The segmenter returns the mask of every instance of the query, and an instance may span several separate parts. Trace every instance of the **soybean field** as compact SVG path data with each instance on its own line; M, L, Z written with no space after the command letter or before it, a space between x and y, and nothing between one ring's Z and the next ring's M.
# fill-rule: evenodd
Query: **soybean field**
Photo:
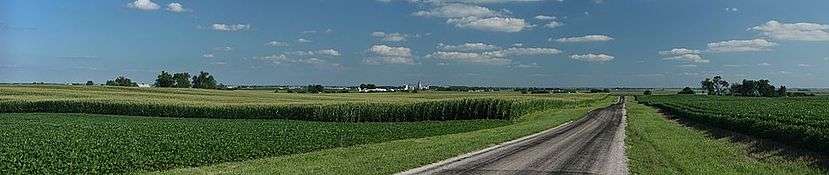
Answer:
M826 153L829 146L829 97L824 96L808 97L794 97L776 98L754 97L708 96L686 95L656 95L654 96L639 96L638 100L643 103L663 109L672 114L692 121L727 129L762 138L771 139L820 152Z

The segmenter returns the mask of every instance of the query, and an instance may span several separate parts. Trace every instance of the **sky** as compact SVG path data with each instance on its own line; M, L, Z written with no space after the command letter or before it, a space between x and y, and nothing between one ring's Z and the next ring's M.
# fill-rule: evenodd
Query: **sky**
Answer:
M284 1L176 0L129 0L93 1L1 0L0 5L0 82L84 82L88 80L100 83L120 75L145 83L151 83L160 71L196 73L200 71L211 72L221 83L236 85L357 85L363 83L399 85L420 81L433 85L568 87L696 87L703 78L719 75L732 82L747 79L770 79L774 84L792 87L829 87L829 0L780 1L776 0L450 0L318 0Z

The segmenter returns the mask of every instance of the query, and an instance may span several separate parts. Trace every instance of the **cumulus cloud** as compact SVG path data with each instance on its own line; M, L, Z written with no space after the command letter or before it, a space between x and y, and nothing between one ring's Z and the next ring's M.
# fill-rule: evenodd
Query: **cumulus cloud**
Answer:
M578 37L560 38L554 41L561 42L601 42L613 40L614 38L611 37L606 35L587 35L585 36Z
M369 56L363 60L364 63L369 64L375 65L384 64L414 64L414 60L410 48L402 47L396 47L385 45L372 45L368 50Z
M298 51L286 52L286 54L300 56L339 56L341 55L339 51L334 49L325 49L321 50L303 51Z
M379 38L383 41L392 42L399 42L406 41L408 36L410 36L406 34L396 33L372 32L371 35L372 37Z
M443 51L456 51L469 52L473 52L488 51L501 49L498 46L484 43L467 43L459 45L448 45L441 43L438 44L438 49L442 50Z
M309 43L314 41L307 39L303 38L299 38L298 40L297 38L297 42L304 43Z
M737 8L732 8L728 7L724 9L725 11L732 12L737 12L740 10Z
M756 65L760 66L771 66L771 64L764 62Z
M570 58L576 60L590 62L606 62L615 59L615 57L613 56L608 55L604 54L594 54L590 53L592 54L576 55L571 55Z
M449 4L445 5L439 6L427 11L419 11L412 14L415 16L440 17L445 18L450 18L475 17L491 17L500 15L499 12L492 10L488 8L474 5L460 4Z
M202 57L207 58L213 58L216 56L213 54L203 54Z
M663 60L672 60L688 62L695 63L709 63L710 61L711 60L702 59L704 58L700 55L703 51L698 50L683 48L673 48L673 49L666 51L660 51L659 54L663 56Z
M182 12L186 12L190 10L184 8L182 4L175 2L168 4L166 10L172 12L180 13Z
M434 58L446 61L460 62L467 63L479 64L494 65L505 65L510 64L512 60L500 57L495 57L495 56L484 53L457 52L449 52L439 51L426 56L429 58Z
M483 18L472 16L471 17L457 18L448 19L446 23L453 24L457 27L462 28L467 28L481 30L485 31L504 32L519 32L524 30L528 25L524 19L504 17L497 17Z
M284 54L275 54L271 55L262 57L256 57L253 59L270 62L274 64L298 64L296 63L305 64L326 64L329 62L328 61L317 58L312 57L310 58L303 58L289 57L288 55ZM333 64L331 65L335 65L337 64Z
M538 16L533 17L538 20L555 20L558 18L553 16L538 15Z
M412 14L416 16L433 17L448 18L446 23L451 24L459 28L464 28L497 32L519 32L530 26L524 19L509 17L505 14L509 14L509 11L497 11L484 7L475 5L454 3L444 4L446 3L435 4L435 7L427 11L419 11Z
M512 63L511 57L532 56L552 55L561 53L560 50L552 48L523 48L515 47L503 49L497 46L481 43L467 43L460 45L447 45L439 44L438 48L442 50L428 55L427 58L433 58L445 61L449 61L466 63L492 65L504 65Z
M250 25L246 24L230 24L216 23L211 25L211 29L218 31L229 32L233 32L244 31L250 29Z
M733 40L725 41L710 43L707 45L709 51L714 52L748 52L765 51L772 50L770 49L778 44L768 41L764 39L753 39L751 40Z
M290 45L286 42L278 41L271 41L266 43L265 42L265 46L274 47L286 47Z
M699 50L698 50L683 48L673 48L673 49L666 51L660 51L659 54L662 55L675 55L692 54L700 54L703 52Z
M223 47L217 47L213 48L214 51L227 52L233 51L234 49L234 48L229 46L225 46Z
M149 10L157 10L161 7L159 5L155 3L150 0L137 0L127 4L127 7L135 9L151 11Z
M749 28L751 30L762 32L762 35L769 37L775 40L809 41L829 41L829 25L820 24L812 23L783 23L773 20L762 25Z

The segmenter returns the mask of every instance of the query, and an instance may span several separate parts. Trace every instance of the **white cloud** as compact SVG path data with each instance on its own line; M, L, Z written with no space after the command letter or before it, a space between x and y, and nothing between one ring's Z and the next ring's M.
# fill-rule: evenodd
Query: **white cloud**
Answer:
M184 8L182 4L175 2L168 4L166 10L172 12L180 13L182 12L186 12L190 10Z
M265 43L265 46L274 47L286 47L290 45L286 42L276 41L271 41L267 43Z
M334 49L325 49L321 50L305 51L300 51L286 52L286 54L300 56L339 56L341 55L340 52Z
M698 67L697 65L691 64L686 64L684 65L680 65L679 67L689 68Z
M488 8L475 5L451 3L450 4L438 3L435 7L428 11L419 11L412 14L416 16L435 17L448 18L446 23L454 25L459 28L466 28L486 31L503 32L520 32L530 25L523 19L508 17L507 16L510 12L506 10L499 11L495 11Z
M606 62L615 59L615 57L613 56L608 55L604 54L594 54L590 53L592 54L578 55L571 55L571 57L570 58L575 60L591 62Z
M764 62L756 65L760 66L771 66L771 64Z
M798 64L799 67L811 67L814 65L806 64Z
M560 42L600 42L613 40L614 38L604 35L585 35L587 36L578 37L560 38L555 40L555 41Z
M283 54L275 54L269 56L259 57L253 58L255 59L263 61L267 61L272 63L275 64L294 64L298 63L305 64L326 64L329 62L328 61L317 58L312 57L310 58L298 58L288 57L287 55ZM336 64L330 64L333 65L338 65Z
M659 54L666 57L663 58L663 60L674 60L695 63L708 63L711 61L709 60L703 59L701 55L700 55L703 51L684 48L673 48L673 49L666 51L660 51Z
M371 55L362 61L367 64L377 65L380 64L414 64L414 60L410 48L402 47L396 47L385 45L374 45L367 50Z
M735 40L716 42L707 44L708 50L714 52L748 52L765 51L772 50L770 49L778 44L768 41L764 39L754 39L752 40Z
M554 16L552 16L539 15L534 17L534 18L538 20L555 20L558 18Z
M227 32L233 32L242 31L250 29L250 25L246 24L232 24L214 23L216 24L212 24L211 27L213 30Z
M545 23L544 27L551 28L556 28L564 25L565 24L560 22L554 21L551 22L546 24Z
M431 3L435 4L450 3L459 3L478 4L485 4L502 3L523 2L539 2L544 0L405 0L411 2ZM379 0L382 1L392 1L390 0Z
M213 54L203 54L202 56L205 58L213 58L216 56Z
M524 19L504 17L498 17L482 18L471 16L472 17L456 18L448 19L446 23L453 24L457 27L462 28L467 28L481 30L485 31L504 32L519 32L524 30L528 25Z
M548 55L552 55L561 53L561 51L557 49L551 48L518 48L512 47L514 48L509 48L505 50L494 51L492 52L488 52L489 54L501 57L526 56L533 56Z
M501 49L498 46L484 43L467 43L459 45L446 45L442 43L439 43L437 48L443 51L452 51L471 52L475 52L488 51Z
M476 17L491 17L500 15L499 13L488 8L474 5L460 4L449 4L436 7L428 11L419 11L412 14L418 16L436 17L451 18Z
M703 51L690 49L684 48L673 48L673 49L666 51L660 51L659 54L662 55L675 55L692 54L701 54L702 52Z
M439 51L426 56L429 58L434 58L446 61L450 61L468 63L476 64L495 65L505 65L510 64L512 60L499 57L494 57L496 56L483 53L457 52L449 52Z
M740 10L737 8L732 8L728 7L724 9L725 11L732 12L737 12Z
M299 38L298 40L297 38L297 42L304 43L309 43L314 41L307 39L303 38Z
M157 10L161 7L159 5L155 3L150 0L137 0L133 2L127 4L127 7L135 9L151 11L149 10Z
M399 42L406 41L408 36L407 34L395 33L376 32L372 32L371 35L372 36L377 38L381 38L381 40L389 42Z
M511 48L492 51L486 51L483 49L490 49L498 47L496 46L488 45L480 43L467 43L466 46L462 45L450 47L447 51L439 51L426 56L429 58L434 58L446 61L452 61L475 64L498 65L503 65L510 64L512 60L508 57L533 56L552 55L561 53L561 51L553 48L519 48L515 47ZM479 52L472 52L477 51Z
M762 25L753 27L748 30L760 31L764 35L776 40L810 41L829 41L829 25L820 24L812 23L783 23L773 20Z

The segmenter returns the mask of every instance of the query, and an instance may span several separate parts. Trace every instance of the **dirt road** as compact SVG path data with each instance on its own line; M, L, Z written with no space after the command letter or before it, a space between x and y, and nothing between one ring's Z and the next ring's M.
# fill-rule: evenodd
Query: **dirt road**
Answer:
M614 174L627 174L627 166L624 154L624 132L625 122L624 99L620 99L620 102L605 108L594 110L581 119L544 132L475 152L404 172L399 174Z

